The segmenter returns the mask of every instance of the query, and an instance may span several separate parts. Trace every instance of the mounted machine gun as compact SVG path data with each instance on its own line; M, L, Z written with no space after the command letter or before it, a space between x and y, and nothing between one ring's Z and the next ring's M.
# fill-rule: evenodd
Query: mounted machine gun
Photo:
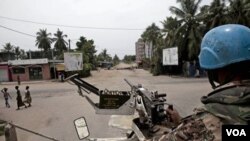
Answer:
M83 80L76 74L67 78L66 80L69 80L75 84L78 88L78 94L86 98L88 102L92 105L95 110L97 114L116 115L130 115L134 114L135 109L138 113L140 117L133 119L132 126L133 132L127 137L131 137L135 134L139 140L143 140L151 138L158 134L160 130L164 129L167 126L162 126L162 122L167 121L171 121L170 117L167 114L165 110L165 106L169 104L172 108L172 105L167 103L166 94L158 94L158 92L150 92L147 88L143 88L141 84L136 85L132 85L127 79L124 79L127 84L131 87L131 91L106 90L100 90L96 87ZM91 93L91 92L98 96L99 96L99 103L94 103L90 98L87 94ZM86 94L83 94L82 90L86 92Z

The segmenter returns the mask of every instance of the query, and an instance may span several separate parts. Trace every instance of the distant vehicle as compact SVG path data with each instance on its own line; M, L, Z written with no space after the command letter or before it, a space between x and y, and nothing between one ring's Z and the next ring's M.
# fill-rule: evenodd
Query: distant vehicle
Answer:
M113 65L113 63L111 62L105 61L101 61L103 62L99 62L99 67L104 68L110 69Z

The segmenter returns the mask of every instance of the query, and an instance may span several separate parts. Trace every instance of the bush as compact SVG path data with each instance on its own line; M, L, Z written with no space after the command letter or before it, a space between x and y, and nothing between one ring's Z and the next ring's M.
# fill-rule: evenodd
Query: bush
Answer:
M87 63L85 63L83 64L83 68L79 73L79 75L82 77L87 77L91 75L90 71L91 69L91 64Z

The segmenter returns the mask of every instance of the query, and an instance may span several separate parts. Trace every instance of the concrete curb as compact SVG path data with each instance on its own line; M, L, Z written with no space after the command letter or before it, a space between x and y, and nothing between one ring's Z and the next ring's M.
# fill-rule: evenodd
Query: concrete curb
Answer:
M23 81L22 80L21 85L33 84L46 83L53 83L58 82L62 83L58 80L40 80L36 81ZM0 82L0 85L18 85L18 83L16 82Z

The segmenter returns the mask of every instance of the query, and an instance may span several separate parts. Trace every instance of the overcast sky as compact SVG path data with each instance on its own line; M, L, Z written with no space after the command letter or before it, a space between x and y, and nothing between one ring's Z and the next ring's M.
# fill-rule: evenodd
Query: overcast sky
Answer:
M3 49L3 45L8 42L25 50L38 50L37 46L35 46L35 37L25 35L8 30L6 28L15 30L35 36L39 29L47 29L47 31L53 34L59 29L69 36L66 40L71 39L71 48L75 48L75 43L82 35L88 39L93 39L95 43L98 53L106 48L109 54L113 56L116 54L122 59L124 55L135 55L135 43L138 39L146 27L152 24L153 22L161 28L161 22L168 16L172 16L169 10L170 5L179 7L175 0L0 0L0 50ZM42 24L37 24L12 20L5 18L19 19L21 20L42 23L46 23L60 25L65 25L77 27L111 28L134 29L132 30L117 30L103 29L81 28L77 28L58 26L53 26ZM203 0L203 4L209 4L211 0ZM5 28L1 27L2 26L7 27Z

